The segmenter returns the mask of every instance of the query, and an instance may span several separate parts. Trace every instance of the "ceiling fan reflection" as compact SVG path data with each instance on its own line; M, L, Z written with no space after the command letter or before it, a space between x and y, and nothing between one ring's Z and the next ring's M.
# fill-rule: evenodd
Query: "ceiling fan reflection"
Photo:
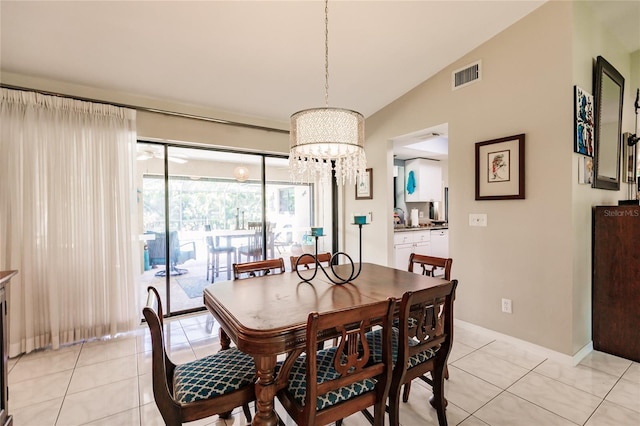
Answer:
M136 158L139 161L143 161L155 158L158 159L163 159L163 153L150 149L146 149L139 152ZM187 159L180 155L168 155L168 161L173 162L179 164L183 164L187 162Z

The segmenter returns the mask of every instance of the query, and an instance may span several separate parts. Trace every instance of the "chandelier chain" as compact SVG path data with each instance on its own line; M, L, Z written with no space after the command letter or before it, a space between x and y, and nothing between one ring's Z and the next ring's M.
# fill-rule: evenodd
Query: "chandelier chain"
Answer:
M328 34L328 0L325 0L325 106L329 107L329 55Z
M291 116L290 147L289 163L292 181L299 182L321 182L328 183L335 177L336 183L344 185L347 181L354 184L358 175L365 173L366 167L366 156L364 152L364 117L358 112L342 108L329 108L329 55L328 0L325 0L325 107L301 110Z

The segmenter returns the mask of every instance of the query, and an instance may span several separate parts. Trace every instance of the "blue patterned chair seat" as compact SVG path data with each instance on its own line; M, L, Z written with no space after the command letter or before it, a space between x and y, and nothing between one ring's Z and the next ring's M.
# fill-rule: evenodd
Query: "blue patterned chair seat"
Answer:
M180 403L188 403L230 393L254 382L255 376L255 366L253 358L235 348L231 348L198 360L180 365L175 368L173 379L175 398Z
M409 328L412 328L417 326L417 320L414 318L410 317L408 320ZM398 328L399 328L399 321L398 319L394 319L393 323L393 327Z
M319 411L323 409L347 400L374 389L376 385L376 381L372 379L366 379L364 380L318 396L316 403L316 410ZM306 394L306 355L302 355L296 359L291 369L288 381L287 390L293 397L300 406L304 405ZM333 365L334 355L338 348L332 347L333 348L324 349L317 352L317 380L318 384L331 380L339 378L340 374L334 369ZM279 362L276 371L278 372L283 362Z
M365 334L371 353L371 358L373 362L381 362L382 358L382 329L376 329ZM418 353L409 358L407 368L411 368L417 365L427 361L436 355L436 351L431 349ZM392 330L392 362L394 366L397 360L399 332L397 328L393 327ZM415 346L416 344L415 340L409 339L409 346Z

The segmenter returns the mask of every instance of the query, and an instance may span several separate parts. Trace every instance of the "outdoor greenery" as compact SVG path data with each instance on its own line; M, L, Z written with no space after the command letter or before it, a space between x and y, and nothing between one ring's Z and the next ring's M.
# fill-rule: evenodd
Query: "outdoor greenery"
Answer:
M170 229L181 231L204 230L205 225L211 225L211 229L234 229L244 214L244 222L261 220L261 185L259 181L251 181L241 182L231 179L205 179L195 180L179 177L169 177L169 215ZM164 196L164 179L156 176L145 176L143 183L144 214L143 220L145 231L153 231L160 232L164 230L165 205Z
M169 177L169 225L171 230L184 231L203 231L206 225L210 225L212 229L234 229L247 226L247 222L262 221L262 188L260 180L241 182L232 179L223 179L203 178L196 180L183 177ZM143 217L144 231L162 232L165 228L164 216L165 218L164 181L163 177L150 175L143 178ZM297 185L289 183L268 182L266 206L269 220L281 222L295 215L296 194L293 188Z

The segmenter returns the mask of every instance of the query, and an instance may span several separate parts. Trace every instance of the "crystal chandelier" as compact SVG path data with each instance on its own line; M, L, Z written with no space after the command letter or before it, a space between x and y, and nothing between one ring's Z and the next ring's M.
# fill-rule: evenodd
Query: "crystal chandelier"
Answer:
M355 183L357 175L366 171L366 158L364 150L364 117L358 112L340 108L329 108L328 103L328 0L325 0L325 107L307 109L294 113L291 118L289 166L292 180L297 182L330 181L332 170L335 170L336 180L339 184Z

